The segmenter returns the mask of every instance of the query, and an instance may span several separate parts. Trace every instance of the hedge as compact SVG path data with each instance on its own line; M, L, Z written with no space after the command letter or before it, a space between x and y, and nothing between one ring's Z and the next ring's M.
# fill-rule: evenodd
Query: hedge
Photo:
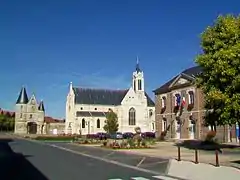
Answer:
M50 141L70 141L74 140L74 137L72 136L37 136L37 137L33 139L37 140Z

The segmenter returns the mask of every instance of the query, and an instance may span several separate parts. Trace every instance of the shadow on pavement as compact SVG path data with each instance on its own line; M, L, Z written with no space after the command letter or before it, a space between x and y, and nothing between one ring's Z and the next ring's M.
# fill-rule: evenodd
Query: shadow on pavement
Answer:
M238 145L223 144L219 144L217 143L204 141L196 140L184 140L183 142L179 143L178 143L174 146L178 146L190 149L196 149L208 151L212 151L217 150L221 152L222 152L222 149L235 149L240 148L240 146Z
M30 157L28 156L24 156L23 154L17 153L14 152L9 145L9 143L13 141L12 139L0 139L0 179L3 180L17 180L21 179L26 180L49 180L25 158Z

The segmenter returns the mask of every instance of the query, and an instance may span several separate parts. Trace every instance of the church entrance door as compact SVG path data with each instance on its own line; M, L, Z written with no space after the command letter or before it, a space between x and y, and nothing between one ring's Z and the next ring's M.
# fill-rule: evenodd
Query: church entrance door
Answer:
M37 124L34 122L28 122L27 125L27 130L28 134L36 134L37 132Z

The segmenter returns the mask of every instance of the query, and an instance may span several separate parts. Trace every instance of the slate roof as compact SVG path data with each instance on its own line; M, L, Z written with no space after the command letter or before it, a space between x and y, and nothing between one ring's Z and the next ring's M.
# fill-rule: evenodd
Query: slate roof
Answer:
M73 87L73 89L75 96L75 104L89 104L108 105L120 105L123 99L127 93L129 89L121 90L115 90L99 89L81 88L77 87ZM154 102L151 99L147 94L146 92L145 94L147 98L148 106L155 106Z
M19 95L17 100L16 103L17 104L27 104L29 99L28 98L25 87L22 87L22 88Z
M197 76L198 74L202 72L202 68L199 66L194 66L196 67L192 67L187 69L182 72L182 74L185 74L190 76L193 77Z
M97 112L91 111L77 111L76 114L77 117L91 117L89 116L97 117L105 117L107 113L108 112L99 112L95 111Z
M202 72L202 70L200 66L194 66L196 67L192 67L185 70L181 72L181 73L174 77L166 83L162 85L162 86L158 88L153 91L156 94L160 94L165 93L170 91L170 88L169 87L180 75L185 78L191 80L195 78L198 74Z
M44 118L44 122L49 123L63 123L66 121L62 120L53 118L54 117L45 116Z
M39 105L38 110L43 111L45 111L44 104L42 100Z

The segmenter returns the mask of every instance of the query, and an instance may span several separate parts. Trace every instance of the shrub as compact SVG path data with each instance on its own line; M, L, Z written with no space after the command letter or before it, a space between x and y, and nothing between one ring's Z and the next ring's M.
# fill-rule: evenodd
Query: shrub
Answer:
M120 144L121 149L122 148L126 148L128 144L127 143L126 141L122 141Z
M107 141L104 141L103 143L103 147L104 145L106 148L107 144Z
M132 139L128 139L127 142L128 145L129 143L130 147L132 147L134 146L134 140Z
M141 143L141 146L145 147L147 144L145 143L147 142L143 140Z

